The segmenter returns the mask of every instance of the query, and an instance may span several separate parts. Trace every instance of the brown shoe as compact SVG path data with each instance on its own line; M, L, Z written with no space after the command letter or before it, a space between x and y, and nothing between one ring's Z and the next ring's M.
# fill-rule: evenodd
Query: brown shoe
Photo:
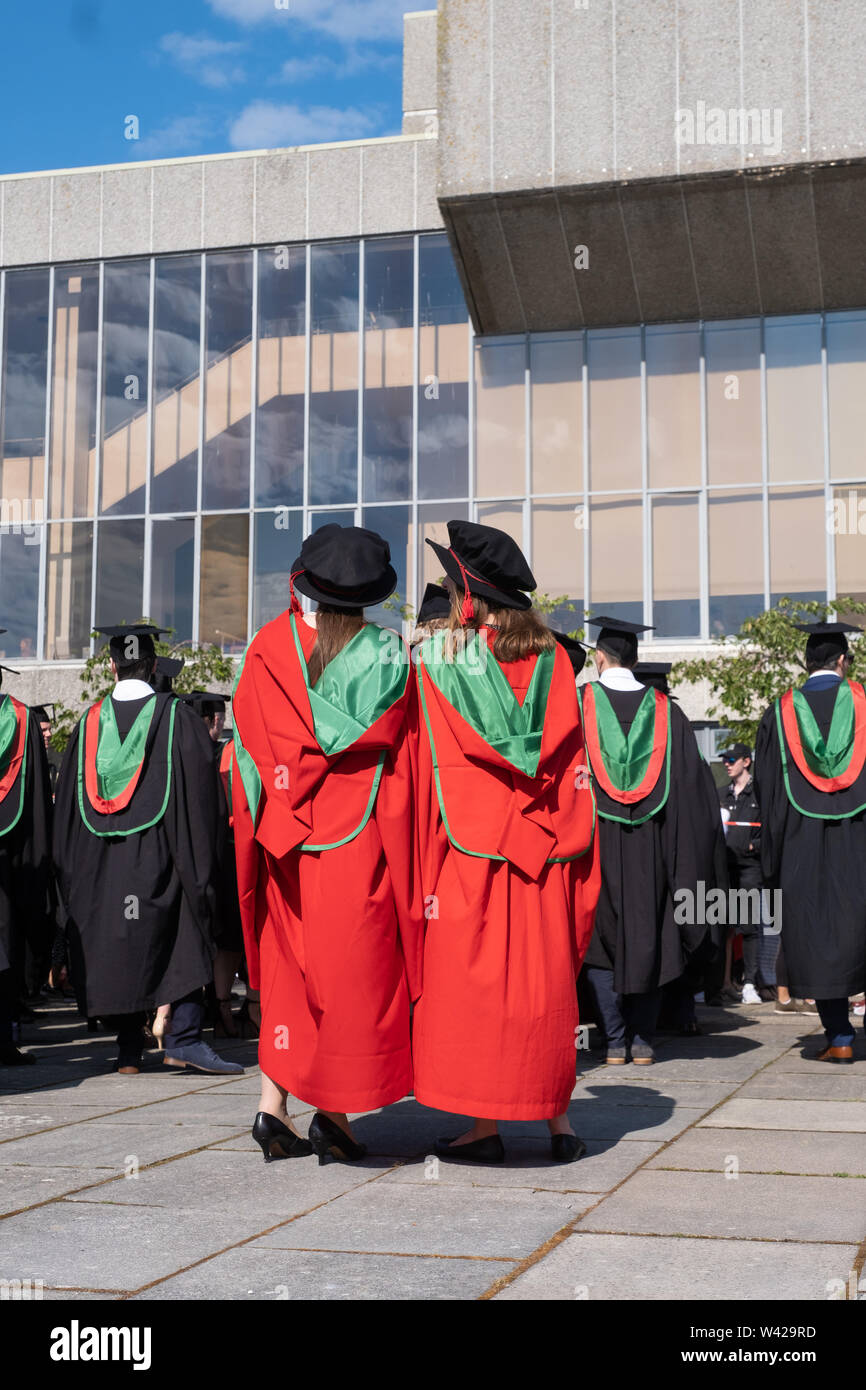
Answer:
M138 1066L129 1064L130 1065L117 1066L117 1073L123 1075L132 1075L140 1073L140 1069Z
M817 1055L817 1060L822 1061L839 1064L853 1064L853 1048L850 1046L830 1046Z

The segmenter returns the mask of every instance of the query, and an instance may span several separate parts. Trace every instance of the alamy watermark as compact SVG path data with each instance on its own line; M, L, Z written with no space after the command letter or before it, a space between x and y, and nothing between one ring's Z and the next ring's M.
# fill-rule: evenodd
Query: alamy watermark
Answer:
M780 935L782 928L782 890L761 888L743 889L707 888L705 881L698 881L695 889L681 888L674 892L674 920L677 925L693 925L762 926L765 935Z
M768 154L779 155L782 149L782 108L734 108L708 107L706 102L698 100L694 108L677 108L675 115L675 140L678 145L702 146L706 145L745 146L763 146Z

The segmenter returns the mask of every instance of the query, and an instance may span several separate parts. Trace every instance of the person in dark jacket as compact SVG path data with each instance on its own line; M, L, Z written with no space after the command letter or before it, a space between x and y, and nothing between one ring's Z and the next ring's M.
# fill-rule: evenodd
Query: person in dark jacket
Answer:
M720 756L729 780L718 792L721 809L727 811L726 847L730 884L733 889L761 890L763 884L760 857L760 813L753 780L751 751L743 742L737 742ZM741 921L733 924L728 936L725 971L725 992L728 998L739 997L745 1004L759 1004L764 1001L758 991L759 977L765 985L775 983L775 976L769 981L761 975L759 955L762 941L761 920L752 920L754 914L745 912ZM742 933L743 963L744 973L742 991L733 986L731 977L733 936ZM778 937L767 938L775 946L774 959L778 948ZM773 973L768 962L767 973Z

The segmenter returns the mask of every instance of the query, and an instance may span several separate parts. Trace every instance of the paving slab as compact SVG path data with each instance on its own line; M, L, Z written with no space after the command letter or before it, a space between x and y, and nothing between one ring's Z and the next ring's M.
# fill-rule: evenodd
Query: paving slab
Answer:
M777 1129L866 1133L866 1108L853 1102L826 1100L763 1100L734 1097L702 1121L702 1125L728 1128Z
M373 1253L482 1256L521 1260L583 1212L594 1198L577 1194L511 1191L507 1205L498 1190L478 1188L464 1190L454 1186L420 1185L409 1187L378 1182L359 1188L256 1242L259 1246L321 1250L343 1250Z
M53 1082L46 1086L23 1088L6 1094L2 1099L22 1105L42 1104L46 1101L71 1106L82 1104L110 1103L118 1108L208 1090L214 1086L214 1078L167 1069L154 1073L142 1073L136 1076L122 1076L116 1073L104 1074L99 1073L60 1085Z
M763 1240L841 1242L861 1241L866 1233L866 1202L860 1181L822 1177L781 1176L743 1173L731 1180L721 1172L675 1172L643 1169L580 1221L578 1228L615 1233L737 1237Z
M854 1062L843 1067L817 1061L817 1054L820 1048L813 1043L811 1048L802 1055L798 1049L791 1050L774 1064L773 1071L798 1072L827 1077L828 1085L832 1085L834 1077L843 1073L846 1077L859 1076L866 1076L866 1057L864 1053L862 1043L854 1048Z
M59 1167L92 1170L99 1176L105 1176L105 1170L124 1171L128 1156L136 1156L140 1165L160 1160L206 1146L226 1136L226 1128L203 1124L141 1125L134 1127L96 1121L68 1125L34 1136L11 1141L0 1146L0 1155L5 1165L22 1164L41 1169Z
M771 1243L755 1240L706 1240L578 1233L572 1235L498 1294L493 1301L550 1300L564 1301L681 1300L685 1301L754 1300L826 1300L838 1279L847 1280L857 1245Z
M28 1166L15 1167L0 1167L0 1215L65 1194L80 1187L88 1178L76 1169L34 1169Z
M214 1212L230 1201L233 1211L269 1218L262 1225L288 1219L390 1171L388 1166L368 1159L356 1164L328 1163L320 1168L314 1156L264 1163L258 1147L255 1156L211 1149L140 1171L135 1178L122 1178L81 1193L76 1200L98 1203L107 1202ZM218 1230L219 1220L215 1216L213 1227Z
M81 1121L113 1115L116 1108L111 1106L77 1106L70 1108L53 1104L49 1106L25 1106L3 1103L0 1107L0 1161L2 1161L4 1146L8 1141Z
M656 1103L636 1104L628 1098L621 1103L618 1095L607 1088L602 1091L595 1095L587 1095L571 1103L568 1113L573 1129L584 1139L603 1139L613 1143L623 1140L640 1140L661 1143L678 1135L682 1130L699 1121L710 1106L689 1106L673 1101L667 1106Z
M679 1080L666 1080L652 1068L627 1068L607 1068L604 1074L587 1080L575 1089L572 1100L581 1100L588 1092L600 1100L613 1087L616 1091L618 1104L647 1106L660 1105L670 1108L676 1103L708 1109L726 1099L737 1086L736 1082L702 1082ZM626 1077L625 1073L633 1071L638 1074ZM648 1071L654 1073L652 1079L647 1075Z
M724 1170L726 1159L731 1155L736 1156L740 1171L838 1176L848 1174L856 1178L866 1177L866 1145L860 1135L803 1131L724 1129L708 1126L693 1129L651 1159L647 1166L653 1168ZM866 1189L862 1199L866 1210Z
M155 1279L176 1272L196 1260L263 1230L266 1224L234 1210L230 1201L222 1201L218 1220L203 1222L200 1211L78 1202L64 1199L44 1208L10 1217L3 1221L0 1248L0 1278L42 1278L46 1285L103 1290L139 1288Z
M738 1099L801 1099L806 1100L866 1102L866 1074L853 1075L853 1068L836 1068L831 1075L786 1071L780 1071L773 1066L747 1082L738 1092Z
M445 1301L478 1298L494 1280L514 1267L512 1261L436 1258L413 1256L323 1253L268 1249L258 1243L229 1251L181 1275L158 1284L129 1301L177 1299L207 1299L245 1301L272 1300L334 1301L353 1300Z
M203 1123L217 1126L224 1125L235 1131L246 1123L251 1129L256 1113L237 1096L224 1096L217 1090L193 1090L183 1095L125 1108L112 1114L112 1123L134 1126L141 1125Z
M661 1056L652 1066L643 1068L630 1064L614 1068L604 1067L601 1073L604 1077L616 1073L617 1078L638 1078L639 1084L644 1084L650 1072L656 1081L693 1081L734 1084L745 1081L770 1062L774 1062L784 1054L784 1044L768 1044L743 1053L727 1046L711 1054L680 1054Z
M447 1186L560 1190L594 1193L606 1192L625 1178L657 1150L658 1146L651 1142L632 1141L611 1147L603 1141L587 1140L587 1154L575 1164L553 1164L549 1158L547 1141L540 1135L538 1142L524 1138L509 1139L506 1150L506 1162L501 1165L464 1164L441 1160L437 1168L427 1159L405 1163L381 1180L386 1183L415 1184L434 1181Z

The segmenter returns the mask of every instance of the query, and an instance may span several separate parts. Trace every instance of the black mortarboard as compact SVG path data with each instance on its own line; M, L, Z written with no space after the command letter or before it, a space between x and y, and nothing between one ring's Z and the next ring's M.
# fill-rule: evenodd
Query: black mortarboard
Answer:
M436 583L428 583L416 618L416 623L420 625L433 620L445 619L449 617L451 609L451 598L449 592L443 585Z
M536 590L537 583L519 546L508 533L493 527L456 519L447 524L450 546L446 547L430 539L426 541L438 556L448 577L457 585L459 590L487 600L495 606L526 610L532 607L531 600L526 592Z
M636 680L646 685L651 686L666 695L670 694L668 678L672 668L672 663L656 662L640 662L633 667L633 674Z
M301 593L319 603L340 608L362 608L379 604L389 597L397 587L397 575L390 563L390 548L387 541L376 532L368 529L331 523L322 527L305 539L299 556L292 565L290 584Z
M168 694L173 693L173 682L180 673L185 664L184 658L173 658L165 656L157 656L154 671L149 682L157 694Z
M850 623L830 622L813 622L811 623L794 623L793 626L799 631L808 634L806 653L807 660L821 664L832 658L848 652L849 647L845 633L850 632L862 633L863 629Z
M15 674L16 675L20 674L20 671L2 664L0 664L0 671L5 671L11 674Z
M50 723L54 723L54 711L56 706L54 702L47 702L43 704L30 706L31 711L37 718L40 723L46 722Z
M553 635L559 645L563 647L571 662L575 675L579 674L585 665L587 657L586 649L580 642L561 632L551 629Z
M168 632L151 624L139 622L131 624L122 624L110 626L97 626L96 631L110 639L109 644L110 652L116 663L128 665L155 655L154 639Z
M596 617L587 617L586 622L600 628L595 647L625 665L633 665L637 658L637 636L643 632L655 630L651 625L645 625L601 615Z
M194 691L185 693L180 697L183 702L191 706L195 713L203 717L212 715L217 712L224 712L226 704L232 698L230 694L224 694L217 692Z

